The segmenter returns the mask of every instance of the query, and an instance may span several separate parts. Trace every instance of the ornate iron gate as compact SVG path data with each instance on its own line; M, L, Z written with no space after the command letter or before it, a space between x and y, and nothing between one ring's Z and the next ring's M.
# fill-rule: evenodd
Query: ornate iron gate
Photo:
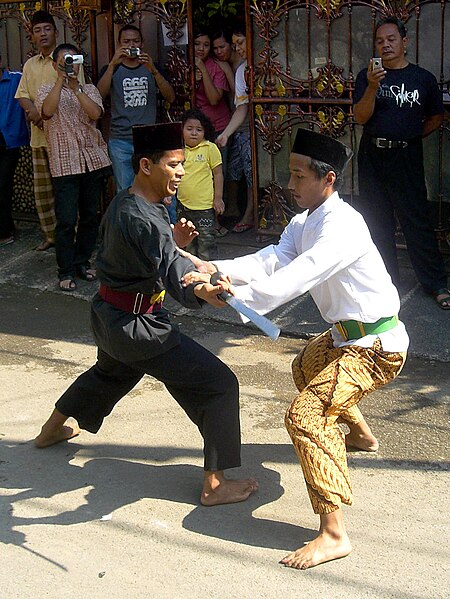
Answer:
M411 59L434 73L444 93L450 80L450 6L447 0L246 0L247 36L250 41L249 78L252 118L255 124L252 142L254 161L254 201L258 208L258 230L260 234L278 234L294 212L285 188L288 177L288 156L294 127L303 126L340 138L355 149L362 129L354 123L352 105L354 83L357 73L367 66L373 53L373 34L376 21L383 16L394 15L407 23ZM443 210L450 198L450 136L449 116L447 111L447 119L440 132L425 140L427 181L431 198L437 208L436 223L443 248L445 244L447 226ZM350 200L357 192L355 159L343 188ZM447 95L447 110L450 103Z

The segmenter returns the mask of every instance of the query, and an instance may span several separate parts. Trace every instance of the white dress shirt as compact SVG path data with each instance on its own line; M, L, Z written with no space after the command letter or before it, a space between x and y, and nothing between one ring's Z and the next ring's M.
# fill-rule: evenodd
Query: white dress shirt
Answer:
M277 245L271 245L253 254L232 260L214 261L219 270L231 277L236 297L262 315L309 291L325 322L335 323L341 320L356 320L366 323L376 322L379 318L397 315L400 307L398 293L371 238L368 228L361 215L334 192L325 202L310 214L306 211L294 217L285 229ZM398 326L386 332L368 336L355 340L345 341L334 326L332 331L335 347L353 344L364 347L371 347L376 337L380 338L384 350L390 352L406 352L409 340L403 323L399 322Z

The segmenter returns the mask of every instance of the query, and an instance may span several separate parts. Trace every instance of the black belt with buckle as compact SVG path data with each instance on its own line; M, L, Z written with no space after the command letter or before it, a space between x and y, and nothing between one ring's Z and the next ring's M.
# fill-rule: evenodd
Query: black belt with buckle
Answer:
M387 149L401 148L405 148L409 145L407 141L395 140L389 140L385 138L376 137L372 137L370 142L378 148Z

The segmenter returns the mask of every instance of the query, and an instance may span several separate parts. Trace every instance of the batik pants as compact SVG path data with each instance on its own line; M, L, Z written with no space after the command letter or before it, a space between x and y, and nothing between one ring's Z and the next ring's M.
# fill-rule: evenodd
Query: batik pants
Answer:
M34 179L34 189L36 208L40 223L41 229L45 237L49 242L54 243L55 239L55 229L56 221L54 207L54 195L52 183L52 179L50 173L47 149L44 146L39 148L32 148L33 175Z
M352 494L346 457L345 436L339 426L340 421L355 424L364 419L356 404L370 392L393 380L402 368L406 354L383 352L380 340L376 340L372 348L353 346L334 348L330 330L306 344L305 349L293 360L292 369L294 381L300 392L286 413L285 423L300 461L314 512L320 514L330 513L338 509L342 503L352 505Z

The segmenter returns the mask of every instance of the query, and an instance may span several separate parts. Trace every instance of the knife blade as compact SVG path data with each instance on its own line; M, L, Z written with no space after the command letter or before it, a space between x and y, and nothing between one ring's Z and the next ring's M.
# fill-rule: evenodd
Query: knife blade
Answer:
M237 312L242 314L252 322L271 339L274 341L277 340L280 334L280 329L267 318L259 314L244 303L236 298L231 293L224 291L217 296L224 301ZM211 285L217 285L218 281L222 274L223 273L217 272L211 276Z

